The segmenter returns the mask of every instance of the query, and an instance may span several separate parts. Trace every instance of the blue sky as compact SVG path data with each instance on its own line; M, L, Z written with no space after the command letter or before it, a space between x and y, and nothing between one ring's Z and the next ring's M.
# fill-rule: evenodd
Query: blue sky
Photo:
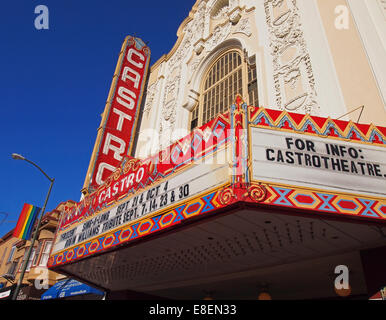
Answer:
M60 202L70 199L78 201L100 121L122 43L126 35L135 35L145 41L151 49L151 65L172 48L177 38L176 33L180 24L188 15L196 0L140 1L120 0L100 1L51 0L33 1L22 0L8 1L1 4L2 14L0 21L0 156L0 237L14 227L24 202L42 207L50 183L36 168L24 161L17 161L10 158L13 152L19 153L41 166L55 181L47 209L52 211ZM37 30L33 23L37 16L34 12L36 5L46 5L49 10L49 30Z

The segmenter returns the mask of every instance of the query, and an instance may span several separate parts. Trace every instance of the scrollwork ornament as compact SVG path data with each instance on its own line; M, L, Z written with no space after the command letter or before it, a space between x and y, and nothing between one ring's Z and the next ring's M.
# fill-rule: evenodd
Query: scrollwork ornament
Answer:
M105 181L103 185L102 186L107 188L110 187L113 179L113 175L110 175Z
M147 56L149 56L150 52L150 49L148 47L144 47L143 50L144 54Z
M148 165L148 172L149 176L153 176L155 174L156 170L155 170L156 168L153 162L151 161Z
M252 200L256 202L260 202L264 201L267 195L267 190L264 185L258 184L260 185L253 185L248 188L248 195L250 198Z
M316 100L317 94L315 84L315 80L310 58L303 32L300 14L297 4L297 0L264 0L264 4L266 16L266 22L268 26L273 67L273 74L276 103L279 108L289 111L296 111L300 110L305 113L318 113L320 108ZM300 82L302 84L299 88L302 92L302 94L287 95L286 90L295 90ZM282 7L285 2L288 9L280 14L274 15L274 9L278 7ZM287 60L283 59L283 53L289 49L293 50L294 54Z
M85 206L89 206L92 202L91 196L89 195L88 195L84 198L84 202Z
M128 46L133 46L135 43L135 39L133 37L129 37L128 42Z
M164 162L169 156L169 149L165 149L167 150L162 150L159 155L159 160L160 162Z
M232 202L232 200L236 197L232 189L233 188L226 188L222 190L219 195L219 200L222 205L226 205Z
M126 173L130 171L130 170L135 171L137 171L140 165L140 160L136 159L129 159L125 164L123 168L123 172Z

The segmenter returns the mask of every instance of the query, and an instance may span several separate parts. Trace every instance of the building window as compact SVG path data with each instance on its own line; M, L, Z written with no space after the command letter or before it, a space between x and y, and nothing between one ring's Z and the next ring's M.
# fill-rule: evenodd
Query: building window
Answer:
M249 104L258 106L257 85L257 79L256 64L248 63L242 59L242 55L240 51L236 50L231 50L220 56L208 70L202 82L201 93L199 103L191 112L191 117L190 128L193 129L210 121L220 113L225 113L234 102L237 94L240 94L247 99Z
M12 263L9 268L7 272L7 275L13 277L15 276L17 268L17 266L19 262L17 259L16 261L12 262Z
M49 258L49 254L51 249L52 241L46 241L43 248L40 261L39 266L41 266L45 267L47 264Z
M40 253L42 245L42 242L39 242L37 247L35 256L33 262L32 266L33 264L33 266L37 266Z
M26 258L27 252L27 248L26 248L23 256L21 260L21 262L19 266L18 272L21 272L22 267Z
M34 258L36 250L36 248L33 248L31 252L31 254L28 260L27 266L26 268L26 272L30 271L31 264ZM19 272L21 272L26 259L28 254L29 248L30 247L26 247L25 250L23 257L23 258L19 267Z
M233 51L222 56L209 71L204 82L203 101L203 109L202 122L205 123L212 119L219 113L221 113L228 109L237 93L242 94L242 68L241 57L237 52Z
M12 262L14 255L14 254L16 250L16 246L14 246L16 245L12 246L10 253L8 257L7 262L8 263Z
M26 269L27 272L31 270L30 269L32 264L32 262L34 259L36 251L36 248L33 248L29 259L28 262Z

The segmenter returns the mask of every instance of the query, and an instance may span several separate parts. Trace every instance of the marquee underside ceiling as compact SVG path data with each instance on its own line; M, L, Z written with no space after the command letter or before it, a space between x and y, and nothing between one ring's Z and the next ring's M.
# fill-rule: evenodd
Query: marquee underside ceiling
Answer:
M386 245L386 227L356 223L322 219L321 214L314 217L275 213L259 210L241 210L225 215L220 215L214 219L202 221L135 245L87 259L62 267L63 271L108 290L131 290L173 299L200 299L205 295L204 291L213 291L216 299L254 299L258 294L258 285L267 281L274 298L280 299L320 297L330 297L334 295L333 286L335 277L334 270L337 265L345 265L349 267L353 294L365 294L366 290L360 258L359 251Z

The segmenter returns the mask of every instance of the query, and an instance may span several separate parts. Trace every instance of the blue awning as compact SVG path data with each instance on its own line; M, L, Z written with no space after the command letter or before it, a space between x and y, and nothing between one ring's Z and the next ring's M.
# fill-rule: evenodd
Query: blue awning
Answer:
M41 296L41 300L54 299L58 299L63 298L80 295L89 294L104 295L104 292L101 291L87 285L76 280L71 279L68 279L60 281L50 288Z

